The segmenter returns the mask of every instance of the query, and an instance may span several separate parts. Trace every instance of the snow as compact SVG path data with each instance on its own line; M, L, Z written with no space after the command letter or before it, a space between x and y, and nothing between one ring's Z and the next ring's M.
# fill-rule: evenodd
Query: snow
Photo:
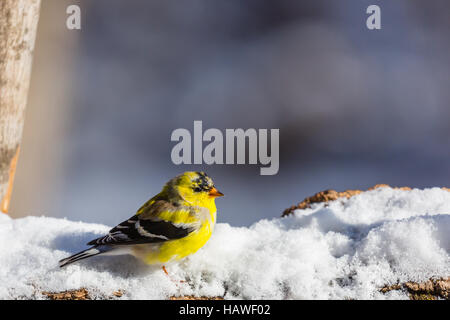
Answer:
M124 293L120 299L164 299L172 295L221 296L230 299L408 299L407 293L399 290L383 294L378 291L382 286L411 281L423 281L450 275L450 192L435 188L409 191L386 188L380 188L346 199L341 199L327 204L316 204L310 209L296 210L292 216L259 221L249 227L233 227L225 223L218 224L210 241L195 254L179 263L167 265L172 280L188 280L184 284L171 281L159 268L145 265L131 256L94 257L60 269L57 264L58 260L85 248L86 242L107 232L111 227L46 217L28 217L16 220L0 214L0 299L43 299L42 291L56 292L85 287L94 298L116 298L111 294L119 289Z

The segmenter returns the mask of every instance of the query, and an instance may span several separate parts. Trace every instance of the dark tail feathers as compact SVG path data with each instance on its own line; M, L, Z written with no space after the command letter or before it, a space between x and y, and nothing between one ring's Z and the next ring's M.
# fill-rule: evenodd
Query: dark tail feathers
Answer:
M86 250L80 252L71 256L66 258L59 261L59 266L62 267L77 261L80 260L97 255L105 251L103 251L96 247L93 247Z

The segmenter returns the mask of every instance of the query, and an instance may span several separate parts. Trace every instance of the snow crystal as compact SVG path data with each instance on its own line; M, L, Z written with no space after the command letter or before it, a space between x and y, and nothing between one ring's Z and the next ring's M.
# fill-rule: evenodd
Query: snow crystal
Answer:
M115 298L112 293L120 289L124 293L121 299L164 299L172 295L222 296L226 298L263 299L408 299L406 292L394 291L384 294L379 291L382 286L409 281L423 281L434 278L450 276L450 193L437 188L410 191L380 188L346 199L342 199L326 204L315 204L311 209L297 210L291 216L260 221L249 227L232 227L227 224L218 224L210 241L195 254L179 263L169 265L168 270L172 279L188 280L184 283L174 283L159 268L145 265L131 256L94 257L60 269L57 261L86 247L84 243L107 232L110 227L45 217L32 217L12 219L0 214L0 299L43 299L42 291L56 292L86 287L93 298Z

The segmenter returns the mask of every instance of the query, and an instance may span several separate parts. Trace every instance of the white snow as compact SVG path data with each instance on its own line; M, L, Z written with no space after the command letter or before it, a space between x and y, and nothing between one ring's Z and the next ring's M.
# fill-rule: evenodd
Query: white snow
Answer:
M328 205L318 204L307 210L296 210L295 215L271 220L262 220L249 227L232 227L227 224L218 224L211 239L204 248L180 263L167 266L173 280L187 280L187 283L174 283L158 268L144 265L131 256L94 257L60 269L57 264L58 260L85 248L86 242L107 232L110 227L45 217L29 217L15 220L0 214L0 299L43 299L42 291L54 292L86 287L94 298L116 298L111 294L120 288L124 293L121 299L163 299L173 295L224 296L229 299L408 299L407 293L398 290L383 294L378 291L383 286L411 280L418 281L450 276L450 192L437 188L409 191L381 188L346 199L337 200Z

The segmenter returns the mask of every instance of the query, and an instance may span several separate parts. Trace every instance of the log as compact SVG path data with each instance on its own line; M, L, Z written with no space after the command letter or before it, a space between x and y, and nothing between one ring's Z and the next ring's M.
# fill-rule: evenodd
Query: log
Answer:
M0 0L0 7L0 211L8 213L14 178L15 170L19 153L29 86L30 80L33 52L39 15L40 0Z

